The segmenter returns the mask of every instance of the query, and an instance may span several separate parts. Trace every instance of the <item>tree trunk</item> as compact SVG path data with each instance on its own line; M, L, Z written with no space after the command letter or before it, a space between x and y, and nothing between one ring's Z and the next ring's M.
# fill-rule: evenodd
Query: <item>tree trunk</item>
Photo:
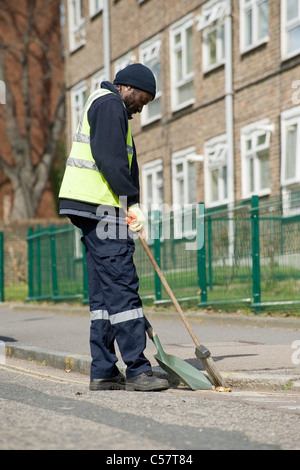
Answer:
M35 215L36 209L36 201L32 201L32 196L28 188L21 183L16 187L14 187L14 198L12 211L11 216L12 221L29 219L33 219Z
M4 81L6 86L6 104L0 108L0 131L4 133L0 148L0 166L11 184L13 191L13 198L11 220L34 218L47 183L65 123L65 92L63 82L63 62L60 38L60 29L59 0L28 0L24 2L11 2L11 0L1 0L0 5L0 79Z

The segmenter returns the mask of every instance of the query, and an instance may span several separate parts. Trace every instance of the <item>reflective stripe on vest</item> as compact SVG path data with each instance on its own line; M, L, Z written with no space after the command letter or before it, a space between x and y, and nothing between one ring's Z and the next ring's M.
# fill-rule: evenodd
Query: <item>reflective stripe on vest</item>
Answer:
M108 94L113 94L112 91L100 89L91 94L83 110L80 121L73 139L72 149L66 163L66 167L64 176L59 195L60 198L65 198L72 199L99 204L106 204L121 207L119 200L108 184L99 170L93 157L90 146L90 128L88 120L88 112L93 102L97 99ZM126 147L129 165L129 172L131 171L133 152L133 142L129 122L128 127Z

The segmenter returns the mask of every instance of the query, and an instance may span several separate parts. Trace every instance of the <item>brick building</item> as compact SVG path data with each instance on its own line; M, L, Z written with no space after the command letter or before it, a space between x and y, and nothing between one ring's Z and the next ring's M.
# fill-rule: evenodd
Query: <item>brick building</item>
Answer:
M157 76L158 90L156 99L138 116L133 118L132 129L137 149L141 175L142 203L148 207L154 203L172 206L204 201L211 208L249 197L254 194L264 197L283 194L292 202L292 194L300 189L300 4L299 0L95 0L65 0L65 54L67 98L67 150L69 150L80 112L89 93L105 79L112 81L116 72L130 63L141 62L149 66Z

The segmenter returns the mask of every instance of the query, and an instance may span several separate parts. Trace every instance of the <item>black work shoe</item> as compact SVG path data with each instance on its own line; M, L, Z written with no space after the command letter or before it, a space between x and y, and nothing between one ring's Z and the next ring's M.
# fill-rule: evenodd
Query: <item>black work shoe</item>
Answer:
M91 391L104 390L125 390L125 377L121 373L116 376L112 378L102 379L94 379L90 381L90 385L89 388Z
M126 391L156 391L165 390L169 388L169 384L168 380L159 378L154 376L152 371L147 371L135 377L126 380Z

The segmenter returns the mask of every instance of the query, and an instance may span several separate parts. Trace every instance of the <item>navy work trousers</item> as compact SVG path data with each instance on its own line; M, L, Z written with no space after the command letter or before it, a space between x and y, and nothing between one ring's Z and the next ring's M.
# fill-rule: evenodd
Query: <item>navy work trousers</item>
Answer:
M126 377L130 378L138 375L143 372L151 369L151 365L144 353L146 346L145 322L141 300L138 293L139 281L133 259L135 245L128 231L128 226L110 222L106 227L106 231L97 220L77 216L75 225L81 228L83 235L83 242L85 246L86 262L88 278L89 300L91 315L90 344L92 361L91 366L91 379L112 378L120 372L116 366L117 358L114 344L116 339L123 361L126 365Z

